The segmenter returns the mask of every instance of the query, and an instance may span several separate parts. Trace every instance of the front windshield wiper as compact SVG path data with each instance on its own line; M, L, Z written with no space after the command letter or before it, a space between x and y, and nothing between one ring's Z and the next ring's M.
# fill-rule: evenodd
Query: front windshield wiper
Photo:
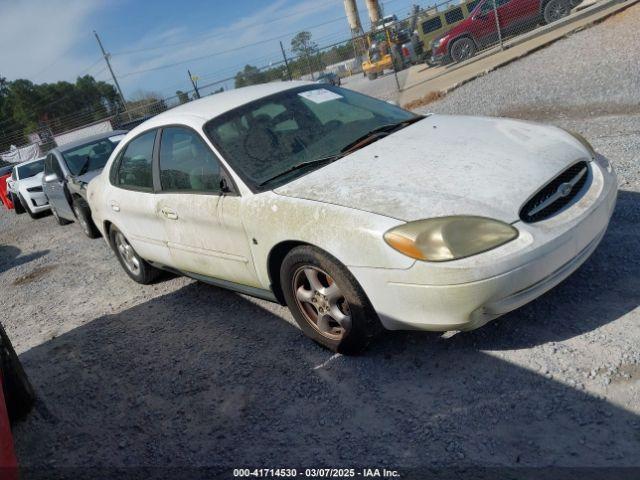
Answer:
M382 125L371 130L350 143L341 149L341 152L345 155L364 146L369 143L368 140L378 139L388 135L398 129L403 128L426 117L419 115L410 119L409 119L394 123Z
M265 180L258 184L259 187L263 186L268 183L292 172L309 166L328 164L341 158L345 154L339 154L303 162L296 164L281 172Z

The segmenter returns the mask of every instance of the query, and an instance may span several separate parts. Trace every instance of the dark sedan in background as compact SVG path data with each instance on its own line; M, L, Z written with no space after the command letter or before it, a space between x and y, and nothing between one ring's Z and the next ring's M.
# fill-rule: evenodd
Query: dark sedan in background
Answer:
M45 161L43 183L43 188L51 207L51 211L60 225L68 224L74 221L78 222L87 236L94 239L100 235L93 222L90 209L86 200L86 187L89 181L100 173L115 147L127 132L123 129L100 134L58 147L48 152Z

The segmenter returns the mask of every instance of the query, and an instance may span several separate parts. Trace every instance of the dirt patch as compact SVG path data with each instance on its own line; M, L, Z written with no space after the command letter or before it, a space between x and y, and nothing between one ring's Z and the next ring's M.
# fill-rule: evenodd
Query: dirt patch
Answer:
M431 91L424 96L416 100L409 102L402 107L408 110L411 110L422 107L438 100L442 99L446 94L440 91Z
M46 265L48 266L38 267L34 269L30 272L25 275L21 276L14 280L12 284L15 286L23 285L31 283L41 278L48 273L57 268L57 265Z
M567 105L551 105L529 106L520 106L508 107L499 111L498 116L522 119L541 121L560 118L573 119L577 119L601 117L613 115L636 115L640 114L640 104L619 104L601 103L597 104L575 105L576 106Z

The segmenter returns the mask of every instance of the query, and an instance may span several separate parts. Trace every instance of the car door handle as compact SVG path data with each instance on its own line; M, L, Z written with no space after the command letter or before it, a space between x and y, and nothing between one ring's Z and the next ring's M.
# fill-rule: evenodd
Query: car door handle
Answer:
M167 219L176 220L178 219L178 214L173 210L169 208L165 207L161 208L161 212Z
M118 212L120 211L120 207L118 203L114 201L112 201L111 204L110 204L113 211Z

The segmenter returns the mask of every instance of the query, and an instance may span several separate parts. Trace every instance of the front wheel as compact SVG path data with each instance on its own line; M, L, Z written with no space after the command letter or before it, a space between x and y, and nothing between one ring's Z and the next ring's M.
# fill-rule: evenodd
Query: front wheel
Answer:
M81 201L77 200L73 204L73 210L76 217L82 229L86 236L92 239L97 238L101 235L99 231L93 222L89 206L85 203Z
M302 246L294 249L285 257L280 270L280 281L286 302L296 321L304 333L318 343L332 351L347 354L355 354L363 350L382 329L379 319L364 292L350 272L334 257L312 246Z
M25 210L19 198L15 194L11 193L10 198L14 206L14 210L17 215L19 215L25 213Z
M120 230L112 226L109 233L110 242L121 265L129 277L139 284L151 284L159 277L161 272L144 260L138 255Z
M552 23L560 19L569 15L571 10L571 4L569 0L550 0L545 6L543 10L543 17L546 24Z

